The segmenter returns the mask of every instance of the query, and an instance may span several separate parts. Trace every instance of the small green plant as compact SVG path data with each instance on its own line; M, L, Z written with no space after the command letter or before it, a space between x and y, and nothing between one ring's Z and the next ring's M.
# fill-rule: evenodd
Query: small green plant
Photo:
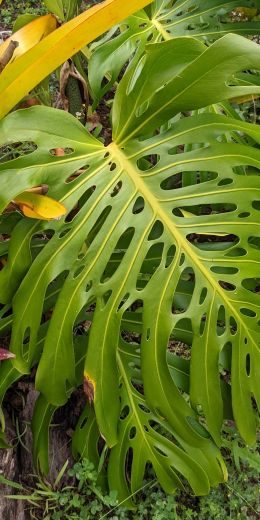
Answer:
M224 451L229 473L229 481L210 492L209 496L198 498L179 490L175 495L166 495L159 486L157 480L151 472L139 493L135 494L135 510L129 511L124 507L124 503L118 503L116 491L106 492L105 480L101 478L100 469L96 469L92 463L86 459L76 462L72 468L67 470L67 462L62 468L53 486L43 481L38 479L34 491L23 489L19 484L11 483L23 495L15 495L9 498L26 499L31 518L39 520L130 520L225 520L229 519L248 520L256 520L260 514L259 501L259 484L258 479L260 468L260 456L257 451L246 446L240 438L234 428L227 427L224 433L226 438Z

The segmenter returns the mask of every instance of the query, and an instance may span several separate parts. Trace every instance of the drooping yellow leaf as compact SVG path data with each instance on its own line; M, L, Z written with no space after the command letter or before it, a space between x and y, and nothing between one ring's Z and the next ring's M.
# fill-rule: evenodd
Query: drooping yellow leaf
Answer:
M0 46L0 58L4 55L11 42L18 42L18 45L15 49L9 64L28 51L49 34L57 28L58 24L57 19L51 14L47 14L36 19L29 23L13 34L6 40Z
M65 215L67 210L62 204L55 200L49 197L31 192L23 192L17 196L14 200L15 204L19 206L24 215L30 218L45 220L51 220L58 219Z
M63 25L54 31L24 54L20 56L6 67L0 75L0 96L1 100L0 111L0 118L7 114L25 95L49 74L88 43L89 43L108 30L109 28L150 3L152 0L133 0L126 2L123 0L107 0L102 3L91 8Z

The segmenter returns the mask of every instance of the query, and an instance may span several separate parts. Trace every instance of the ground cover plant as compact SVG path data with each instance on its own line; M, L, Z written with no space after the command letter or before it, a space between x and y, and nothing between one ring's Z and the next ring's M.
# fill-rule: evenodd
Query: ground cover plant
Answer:
M259 515L259 502L258 498L260 458L252 449L246 447L233 428L229 426L225 428L224 452L229 474L229 481L212 490L207 497L195 497L183 491L178 491L173 495L167 495L161 490L157 480L148 472L141 491L136 494L136 511L130 511L124 507L124 502L118 503L116 491L108 493L99 486L101 465L97 468L89 461L84 458L68 470L68 461L66 461L58 476L53 484L38 478L33 489L14 482L10 484L18 494L9 496L9 500L19 501L26 496L26 509L30 517L45 520L69 520L76 519L109 518L115 520L146 520L151 518L155 520L165 520L169 519L180 520L184 518L206 520L210 519L223 520L227 518L252 519L257 519Z
M150 470L166 493L190 488L195 495L207 495L212 487L227 480L227 471L220 449L223 444L223 420L233 420L246 443L255 444L258 421L259 393L259 153L260 130L256 124L247 122L237 107L244 102L256 106L259 93L260 48L253 38L259 31L258 2L214 1L202 2L157 0L151 3L135 0L130 7L117 0L111 0L78 14L81 2L44 2L51 15L16 20L16 32L0 46L0 80L1 104L0 141L2 156L0 161L1 209L0 333L3 338L3 356L13 355L0 366L0 390L1 402L10 385L33 372L38 395L32 420L34 465L43 475L48 475L48 431L56 410L67 402L76 388L83 386L87 401L73 433L72 453L97 465L104 458L103 482L129 510L135 506L131 495L137 493ZM2 448L7 447L2 416ZM230 19L230 12L235 9L238 21Z

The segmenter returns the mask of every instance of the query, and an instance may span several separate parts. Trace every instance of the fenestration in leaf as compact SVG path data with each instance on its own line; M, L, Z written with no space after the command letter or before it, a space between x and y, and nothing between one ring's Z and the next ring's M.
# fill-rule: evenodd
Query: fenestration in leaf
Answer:
M52 223L20 221L13 230L7 265L0 273L0 302L12 302L14 312L11 349L17 355L13 365L22 373L28 372L39 356L38 334L46 292L63 272L59 294L49 324L36 378L37 387L51 405L59 406L66 402L69 388L76 385L73 329L80 313L93 306L93 317L86 352L85 370L95 387L94 405L98 428L110 448L109 477L112 489L118 489L120 499L129 495L125 471L131 451L132 463L129 472L130 487L133 492L139 489L147 462L151 463L163 488L169 492L179 485L184 475L196 494L203 494L226 477L218 447L223 416L219 362L221 353L231 357L232 404L234 416L242 436L250 443L255 440L256 416L251 399L260 400L256 369L259 364L259 297L254 290L259 271L258 210L260 151L253 143L260 143L260 128L219 115L203 114L181 119L164 132L158 129L180 110L196 108L242 93L242 87L226 85L228 75L248 67L257 68L260 57L259 46L234 35L221 39L207 50L195 40L183 39L148 47L142 83L136 71L136 83L126 75L118 88L113 107L114 142L106 146L92 136L70 115L40 106L11 114L0 125L1 142L26 140L36 143L37 149L29 155L0 165L1 193L3 208L19 192L42 183L49 185L49 195L64 204L69 212L64 220ZM190 402L185 399L172 377L167 358L168 343L172 333L176 339L185 322L191 344ZM126 322L129 312L134 312L141 331L136 342L126 342ZM34 234L55 232L32 259L31 254ZM252 147L225 141L226 133L248 134L252 141ZM231 239L212 244L191 240L190 234L200 237L209 233L220 237L224 234ZM180 44L186 48L186 66L181 66L175 50ZM215 75L220 63L223 69L212 90L213 70L208 66L215 61ZM48 151L60 147L70 151L66 156L53 156ZM187 69L194 72L189 87L186 79ZM259 93L259 86L249 86L245 92ZM204 427L199 423L197 410L204 416ZM71 182L71 177L78 169L83 172ZM241 174L240 167L248 169L248 176ZM186 184L191 172L195 181ZM147 89L141 98L144 83Z
M185 36L193 37L209 43L227 34L232 32L244 35L257 35L260 31L260 21L245 21L241 19L237 22L231 22L226 15L237 7L258 6L258 1L244 0L154 0L151 5L139 11L113 28L105 37L91 45L91 55L89 63L89 79L92 91L97 103L104 94L112 87L126 63L135 55L141 55L144 51L146 44L153 42L167 41L173 38Z

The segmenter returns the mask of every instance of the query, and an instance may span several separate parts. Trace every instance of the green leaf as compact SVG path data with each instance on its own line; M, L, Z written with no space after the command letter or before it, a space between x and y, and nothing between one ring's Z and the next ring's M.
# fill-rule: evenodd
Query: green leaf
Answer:
M44 396L45 395L40 394L35 404L31 427L32 427L33 439L33 457L34 465L43 475L47 475L49 472L49 432L52 419L57 407L49 403ZM77 381L75 387L81 385L83 381L83 368L86 349L86 342L87 340L85 336L78 336L75 340L75 344L76 364L75 362L76 378ZM67 389L68 398L74 389L73 387Z
M57 16L62 20L64 21L65 18L64 17L63 0L44 0L44 3L48 10L53 13Z
M185 476L196 493L203 494L226 477L218 449L209 434L220 444L220 433L223 419L223 396L221 384L221 352L230 348L233 414L242 435L248 443L255 440L256 418L252 395L259 404L259 387L256 368L259 362L259 297L255 290L259 276L258 207L259 178L260 154L258 147L224 140L227 133L249 136L253 144L260 142L260 128L241 121L210 113L175 119L167 131L161 132L156 128L166 123L180 110L227 98L240 88L226 86L228 62L233 74L257 63L260 51L258 46L234 34L217 41L209 50L194 40L175 40L148 48L141 82L138 69L130 87L128 72L118 89L113 108L114 134L118 140L106 146L94 138L71 115L42 106L10 114L0 125L0 136L4 145L8 140L34 142L38 148L32 153L0 165L2 208L18 193L42 183L49 184L49 195L66 206L68 213L61 221L40 223L40 232L50 236L36 256L29 261L21 278L21 249L13 250L12 271L18 273L16 294L5 301L14 307L11 349L16 355L13 366L21 372L28 371L39 355L38 336L46 296L54 280L61 276L61 287L47 327L47 334L36 378L37 387L51 406L58 406L67 402L68 389L76 386L74 331L79 324L84 328L90 317L91 326L86 349L85 373L92 384L95 414L99 431L111 448L109 478L111 488L119 490L120 497L127 497L126 463L133 454L129 487L134 493L142 483L146 463L151 462L161 484L166 491L173 491ZM169 341L183 332L191 345L190 402L176 385L168 354ZM20 226L17 244L27 243L28 256L32 248L31 238L38 230ZM135 112L143 103L144 83L149 103L147 110ZM70 152L63 156L51 155L50 150L60 147ZM184 47L184 66L175 50ZM213 91L213 73L209 66L214 63L217 75ZM5 274L0 277L0 288L4 294ZM217 238L213 245L208 240L208 233ZM194 75L188 86L188 68ZM240 169L252 170L249 175L242 175ZM184 182L192 172L193 183ZM183 217L182 209L190 215ZM72 176L80 170L82 175Z
M224 16L236 7L253 5L250 0L184 0L155 0L150 7L136 13L113 28L106 37L91 45L92 53L89 64L89 81L97 103L111 87L117 79L122 68L134 54L141 55L148 42L166 41L172 38L187 36L211 42L228 33L234 32L246 35L250 34L254 35L259 34L260 26L260 21L247 22L243 21L232 23Z
M247 94L260 92L260 87L256 85L244 86L238 86L234 85L233 75L244 68L257 68L259 64L259 49L258 45L239 36L230 34L223 37L208 48L197 41L190 38L178 38L164 43L148 45L146 49L146 55L138 61L134 71L130 70L124 76L116 93L116 102L113 108L113 138L120 146L128 139L145 134L152 131L181 111L197 109L221 101ZM156 73L160 62L160 75ZM176 56L173 61L172 55Z

